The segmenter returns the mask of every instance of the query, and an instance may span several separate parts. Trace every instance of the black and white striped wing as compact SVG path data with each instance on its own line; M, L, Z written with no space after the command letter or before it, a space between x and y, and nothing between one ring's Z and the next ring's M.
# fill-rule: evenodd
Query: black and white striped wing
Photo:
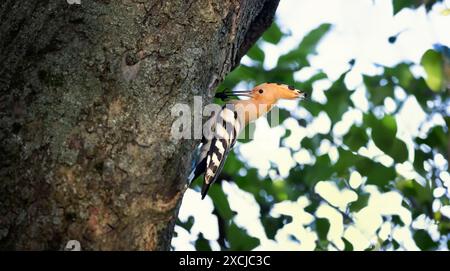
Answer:
M188 178L188 182L191 183L201 175L205 173L207 156L212 142L212 135L211 133L216 122L215 112L212 112L211 118L207 122L204 126L203 135L200 146L197 151L198 151L197 156L196 154L197 159L194 159L198 162L195 167L191 172Z
M202 199L206 196L209 186L215 182L223 167L227 156L236 141L241 128L241 124L237 114L232 105L228 105L223 108L217 118L214 128L214 137L211 139L209 149L206 158L206 165L202 190Z

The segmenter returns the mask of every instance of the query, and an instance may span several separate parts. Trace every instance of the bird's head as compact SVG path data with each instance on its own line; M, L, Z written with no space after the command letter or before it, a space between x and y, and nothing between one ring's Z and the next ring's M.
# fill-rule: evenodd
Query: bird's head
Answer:
M269 103L274 103L281 99L285 99L289 100L296 99L302 99L306 98L306 93L302 91L296 89L293 86L289 85L274 83L264 83L257 86L251 91L251 95L253 99L262 101L266 101Z
M238 91L232 92L232 95L239 96L246 96L251 98L251 99L260 103L269 104L275 104L278 100L283 99L291 100L294 99L304 99L308 96L305 92L295 89L295 87L288 85L276 83L264 83L255 87L251 90L247 91Z

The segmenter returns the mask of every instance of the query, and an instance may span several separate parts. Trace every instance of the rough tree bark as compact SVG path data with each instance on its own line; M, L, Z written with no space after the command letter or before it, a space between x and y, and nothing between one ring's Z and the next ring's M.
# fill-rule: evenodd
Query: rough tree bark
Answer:
M183 194L195 141L176 142L171 138L170 130L173 120L170 113L171 105L182 102L192 104L194 95L202 95L205 103L211 101L215 88L272 21L279 0L120 0L46 0L30 0L26 1L2 0L0 6L0 248L26 250L63 249L68 240L79 240L83 250L169 250L175 220Z

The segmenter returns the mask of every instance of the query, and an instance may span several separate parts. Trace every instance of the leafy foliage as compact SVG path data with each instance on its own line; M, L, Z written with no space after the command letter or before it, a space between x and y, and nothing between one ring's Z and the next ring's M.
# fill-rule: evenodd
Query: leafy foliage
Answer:
M439 91L443 90L444 82L444 70L443 72L444 61L442 55L438 52L434 50L430 49L424 54L422 58L421 63L427 73L427 77L426 81L428 86L434 91Z
M315 117L325 113L331 122L330 133L319 133L299 139L301 148L310 154L313 162L303 164L297 163L284 178L279 173L262 177L240 157L239 146L229 155L220 179L234 183L242 190L249 193L260 208L260 220L268 239L276 240L287 227L303 228L316 233L315 250L352 250L356 249L379 250L390 250L405 249L404 244L392 233L394 229L406 229L412 232L412 239L420 250L449 249L450 220L433 205L449 206L448 194L438 195L432 192L439 188L444 188L441 176L448 170L449 148L448 143L450 118L446 113L450 103L448 93L445 68L449 60L446 54L436 48L428 50L423 56L421 64L426 74L424 77L414 76L411 71L412 63L400 63L392 67L382 67L383 73L373 76L363 75L362 87L366 90L369 109L362 113L361 123L353 123L343 135L336 135L331 132L340 123L347 112L356 108L352 98L354 90L347 87L345 81L351 69L344 73L325 90L326 103L320 103L313 100L299 103L311 117L301 120L282 107L280 113L280 126L287 130L283 140L292 137L291 131L283 124L295 117L302 128L309 125ZM318 71L309 78L300 82L294 79L294 73L310 65L309 58L316 53L316 47L333 26L324 23L306 35L296 48L279 57L276 67L268 70L264 68L265 54L261 47L263 43L278 44L286 35L275 22L247 55L254 65L241 65L228 75L220 89L231 89L241 82L256 84L264 82L282 82L310 92L315 82L329 80L324 72ZM341 218L344 230L350 232L359 226L367 215L387 206L378 206L376 201L390 197L398 201L398 208L408 211L413 219L419 219L437 227L433 235L428 228L417 227L404 215L386 211L379 214L380 221L369 243L363 247L343 233L340 238L332 239L331 233L334 226L329 218L321 216L321 208L330 208ZM248 250L256 248L261 242L235 222L236 208L232 209L220 183L212 186L209 195L213 201L216 215L219 219L221 239L219 243L223 250ZM395 96L396 89L401 89L407 96L414 97L427 116L427 120L409 143L399 137L398 114L406 99ZM319 193L316 187L323 182L332 182L340 193L355 194L354 199L341 206ZM295 215L287 214L274 215L275 205L298 202L306 198L308 202L297 210L313 217L310 222L298 222ZM416 8L421 5L421 1L393 0L394 15L404 8ZM371 145L377 147L385 160L367 156L363 151ZM415 177L399 174L398 166L409 166ZM396 110L389 114L384 105L387 99L394 101ZM435 115L441 115L445 121L444 125L428 122ZM279 148L287 148L292 155L299 151L280 140ZM197 249L209 249L202 236L195 244ZM328 142L335 153L319 151L324 142ZM382 233L382 224L391 229L388 235ZM425 1L427 11L437 1ZM437 157L447 161L444 167L437 162ZM294 230L292 239L302 242ZM271 164L271 170L278 172L277 164ZM351 179L361 175L360 184ZM240 140L240 145L249 142L248 138ZM189 230L190 224L178 223Z
M393 0L393 9L394 15L401 11L402 9L407 8L416 8L424 4L427 11L429 11L436 2L440 2L443 0L425 0L427 1L416 0L410 1L412 0Z

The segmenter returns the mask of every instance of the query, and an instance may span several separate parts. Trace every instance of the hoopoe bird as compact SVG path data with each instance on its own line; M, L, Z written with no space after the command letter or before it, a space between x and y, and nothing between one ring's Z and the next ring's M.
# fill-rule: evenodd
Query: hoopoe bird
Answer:
M219 175L224 165L228 154L235 144L240 132L250 123L269 112L280 98L289 100L306 98L306 93L296 89L292 86L283 84L273 83L263 83L248 91L223 92L216 95L216 97L223 99L235 96L244 96L250 98L246 100L232 100L225 104L217 116L213 116L214 121L210 122L212 135L209 138L203 135L198 163L188 178L190 183L204 173L201 195L203 200L211 184L215 182Z

